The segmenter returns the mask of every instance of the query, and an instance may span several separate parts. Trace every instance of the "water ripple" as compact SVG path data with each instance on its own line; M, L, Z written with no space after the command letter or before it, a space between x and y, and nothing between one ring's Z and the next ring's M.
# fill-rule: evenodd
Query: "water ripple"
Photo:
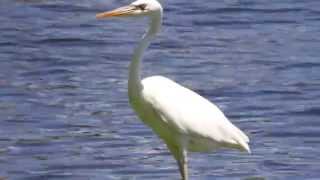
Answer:
M31 0L2 0L0 4L0 124L0 177L11 179L110 179L114 180L127 179L179 179L176 163L162 142L134 114L130 108L127 97L127 69L135 43L144 31L145 21L136 19L100 21L95 20L95 13L126 4L130 1L76 0L63 1ZM164 25L161 33L145 54L144 75L161 74L173 79L214 102L223 110L228 118L247 133L251 140L252 155L247 155L234 151L220 151L216 153L200 153L190 154L190 179L318 179L320 163L319 145L320 87L319 61L320 51L319 1L279 1L275 0L263 1L196 1L176 0L163 2L165 6Z

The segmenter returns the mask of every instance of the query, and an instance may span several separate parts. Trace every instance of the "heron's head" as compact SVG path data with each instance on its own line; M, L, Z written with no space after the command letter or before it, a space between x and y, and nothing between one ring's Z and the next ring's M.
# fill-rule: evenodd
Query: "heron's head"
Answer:
M100 13L95 16L99 19L111 17L127 17L146 16L150 16L161 13L162 11L162 7L160 3L156 0L137 0L132 3L126 6L121 7L110 11Z

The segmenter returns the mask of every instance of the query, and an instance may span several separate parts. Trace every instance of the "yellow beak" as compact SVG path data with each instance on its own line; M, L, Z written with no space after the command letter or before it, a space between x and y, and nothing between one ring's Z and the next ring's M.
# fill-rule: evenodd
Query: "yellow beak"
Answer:
M127 5L129 6L124 6L110 11L99 13L96 15L97 20L98 19L99 19L111 17L128 16L133 15L133 11L134 13L137 9L138 8L132 5Z

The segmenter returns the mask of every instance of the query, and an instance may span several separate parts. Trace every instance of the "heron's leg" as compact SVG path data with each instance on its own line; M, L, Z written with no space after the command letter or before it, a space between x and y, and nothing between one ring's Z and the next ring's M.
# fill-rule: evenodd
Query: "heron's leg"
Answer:
M184 164L183 166L182 160L177 160L177 162L179 169L180 174L182 178L182 180L185 180L184 173L184 169L183 171L184 167Z
M187 152L187 148L186 141L183 141L182 145L180 147L174 144L167 142L166 143L168 148L176 160L178 165L180 174L182 178L182 180L188 180L188 169Z
M184 149L182 151L182 174L183 180L188 180L188 162L187 151L188 150Z
M179 168L180 173L182 178L182 180L188 180L188 166L187 151L186 149L183 149L181 153L181 158L177 160L177 161Z

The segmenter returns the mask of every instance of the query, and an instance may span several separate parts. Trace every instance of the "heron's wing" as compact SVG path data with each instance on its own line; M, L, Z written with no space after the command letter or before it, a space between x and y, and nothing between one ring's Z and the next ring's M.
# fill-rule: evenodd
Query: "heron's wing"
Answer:
M143 95L145 100L150 103L157 113L159 113L163 120L171 126L178 130L180 133L184 133L198 137L208 138L218 143L225 144L238 145L247 151L250 151L248 146L249 138L239 129L230 122L219 108L212 103L196 93L178 84L171 80L161 76L153 76L143 80Z

